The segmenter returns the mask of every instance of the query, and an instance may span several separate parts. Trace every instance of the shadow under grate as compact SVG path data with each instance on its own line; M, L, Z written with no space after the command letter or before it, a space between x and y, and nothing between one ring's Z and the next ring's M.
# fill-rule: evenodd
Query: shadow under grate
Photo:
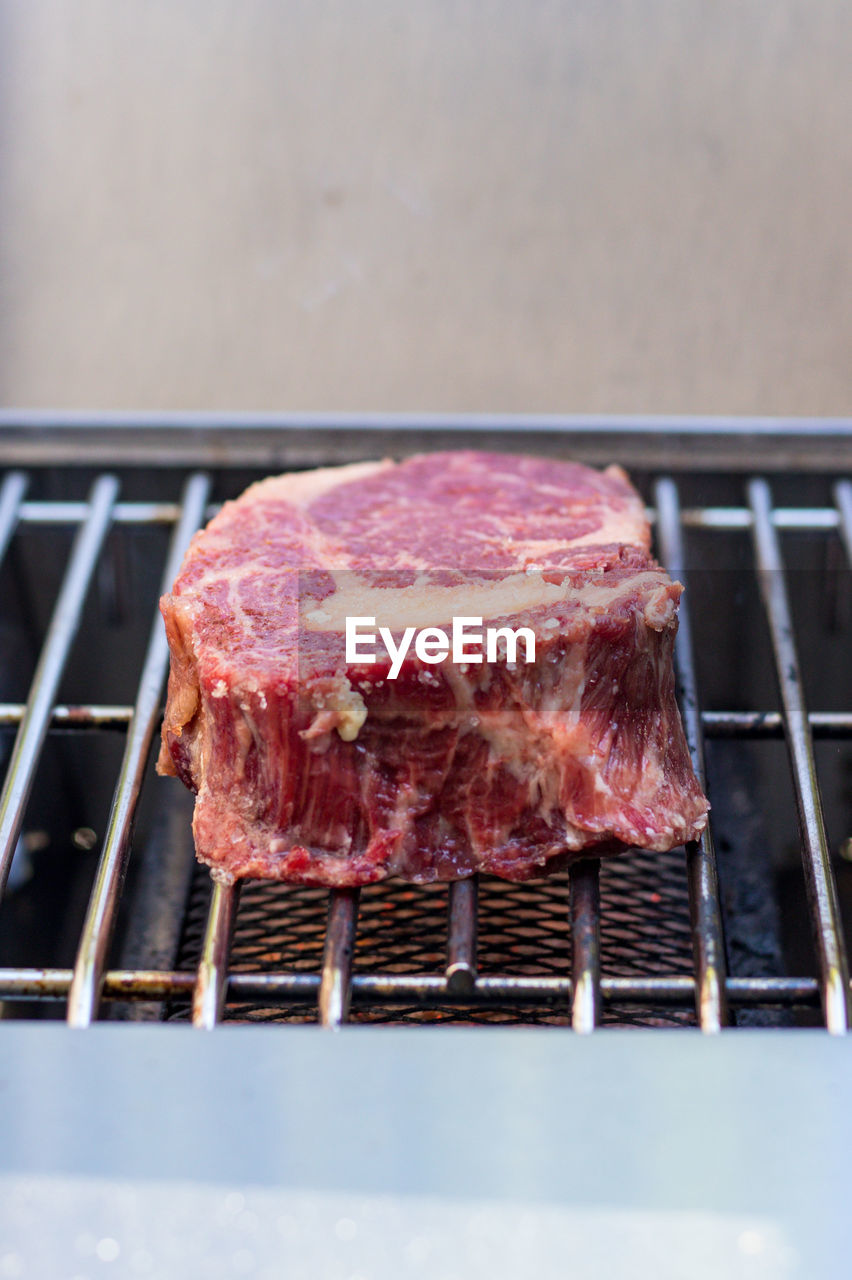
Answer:
M692 975L690 924L683 850L665 854L635 852L601 863L601 951L604 976L638 977ZM488 877L479 883L478 972L486 976L570 977L571 952L569 875L564 871L547 879L516 884ZM448 885L413 886L392 881L362 889L353 972L359 974L441 975L446 964ZM243 884L230 957L232 973L281 972L319 974L322 964L328 903L326 890L254 881ZM349 1019L355 1023L510 1023L522 1025L569 1025L568 1003L513 1004L508 996L505 1004L482 1006L395 1004L354 1004ZM178 969L192 969L199 959L210 895L208 873L198 866L192 885L178 959ZM694 1011L664 1006L604 1008L603 1024L634 1026L695 1025ZM314 1003L293 1002L274 1006L242 1003L227 1006L226 1021L313 1022L317 1018ZM188 1007L175 1004L167 1012L169 1018L187 1019Z

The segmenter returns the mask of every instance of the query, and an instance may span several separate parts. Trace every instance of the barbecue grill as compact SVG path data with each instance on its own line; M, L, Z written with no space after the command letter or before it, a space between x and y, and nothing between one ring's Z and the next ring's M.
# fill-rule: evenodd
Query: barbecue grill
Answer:
M386 416L88 415L6 412L0 415L0 599L0 763L6 771L0 806L0 997L6 1018L64 1018L76 1028L101 1020L216 1023L271 1021L563 1024L587 1034L600 1025L698 1026L707 1033L729 1026L815 1024L841 1034L849 1025L849 976L841 901L848 888L852 719L850 562L852 555L852 422ZM152 777L152 749L160 721L168 654L155 600L173 579L191 534L251 480L276 471L463 445L542 453L596 464L622 462L646 497L660 561L685 584L676 654L680 702L693 760L714 808L702 841L665 855L637 852L522 885L493 881L324 891L272 884L214 885L193 860L189 798L174 780Z

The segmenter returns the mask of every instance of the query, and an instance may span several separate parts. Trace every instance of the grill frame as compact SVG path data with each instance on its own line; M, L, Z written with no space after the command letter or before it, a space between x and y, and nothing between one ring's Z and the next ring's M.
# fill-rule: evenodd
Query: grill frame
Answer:
M158 616L155 620L134 706L55 705L55 695L110 522L171 525L173 532L162 581L171 582L191 534L209 515L209 477L198 469L188 478L180 502L120 502L115 477L100 474L86 502L26 501L26 477L13 468L0 484L0 559L18 522L76 524L78 532L27 702L0 705L0 724L19 726L0 801L0 892L5 884L46 732L105 728L127 735L108 828L73 969L0 969L0 998L64 999L69 1025L88 1026L97 1016L101 999L191 1000L194 1024L209 1029L221 1021L226 1000L315 1002L323 1025L340 1026L351 1002L419 1003L429 1007L549 1002L569 1009L573 1029L586 1034L599 1026L603 1006L614 1003L694 1005L701 1030L715 1033L728 1023L729 1007L763 1003L820 1005L827 1030L838 1035L848 1030L850 985L833 872L828 852L813 753L813 737L852 739L852 712L809 712L805 703L778 533L783 529L837 531L852 565L852 479L837 480L833 507L774 507L768 473L852 472L852 420L682 419L395 415L79 415L6 411L0 414L0 466L37 468L58 463L89 468L129 466L293 468L427 448L467 445L563 455L596 464L616 458L626 466L658 471L652 517L661 559L674 576L688 579L683 530L749 530L781 695L781 712L702 712L698 699L688 592L682 603L676 658L681 708L694 765L704 781L703 738L785 738L800 820L802 857L820 978L734 978L726 976L717 869L711 831L685 852L695 959L693 977L616 978L601 975L599 874L596 860L578 861L570 871L571 952L564 977L477 976L476 969L476 884L468 880L451 886L446 965L443 975L352 974L352 959L357 931L358 891L332 890L321 973L228 974L228 952L239 900L239 886L214 885L200 960L196 972L106 969L105 965L131 849L130 832L158 719L168 656ZM747 506L680 507L678 474L713 469L750 474Z

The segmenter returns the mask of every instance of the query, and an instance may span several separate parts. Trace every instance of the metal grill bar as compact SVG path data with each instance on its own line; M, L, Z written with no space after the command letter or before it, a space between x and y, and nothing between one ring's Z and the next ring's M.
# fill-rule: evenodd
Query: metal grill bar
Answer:
M728 1020L725 1004L725 958L716 859L709 822L699 840L687 843L686 855L697 984L697 1013L701 1030L717 1033ZM679 699L692 763L702 787L706 787L706 774L690 615L687 599L683 599L680 606L678 631L674 642ZM661 478L656 485L658 519L657 532L663 561L673 579L686 578L686 562L677 485L671 478Z
M753 535L759 584L770 631L783 708L786 742L791 764L802 842L803 865L819 963L823 1006L827 1030L840 1035L849 1028L849 978L835 883L825 831L812 743L784 575L783 560L778 536L771 519L772 501L768 482L757 477L749 483L748 494L754 517Z
M43 500L24 502L20 509L21 523L46 524L78 524L85 518L88 508L85 502ZM152 524L173 523L179 519L181 514L181 505L173 503L124 502L115 504L113 511L113 524Z
M192 1025L208 1030L213 1028L221 1019L226 996L228 957L239 898L239 883L227 885L214 881L204 941L192 995Z
M324 1027L338 1028L347 1017L351 991L351 978L360 894L358 889L337 889L329 894L329 910L321 981L318 996L319 1020Z
M581 1034L590 1034L600 1021L601 987L599 862L592 860L582 860L574 865L570 873L570 893L573 993L571 1000L572 1024L574 1030Z
M468 991L454 991L442 977L409 975L353 975L350 985L353 1003L376 1001L405 1004L415 1001L460 1005L551 1002L561 1005L572 999L573 983L569 977L480 977ZM320 974L271 973L227 975L224 998L233 1002L314 1003L321 987ZM189 971L111 970L104 975L104 1000L191 1000L197 985L197 974ZM602 977L600 987L603 1004L670 1004L687 1008L695 1002L695 980L689 976L641 978ZM727 978L726 990L729 1003L750 1006L766 1004L820 1006L819 980L809 977L775 978ZM0 969L0 998L28 1000L36 999L65 1000L71 985L73 970L53 968Z
M160 717L160 702L169 660L168 644L158 612L153 625L110 813L105 840L80 939L66 1017L71 1026L85 1027L96 1017L104 968L130 852L130 834L154 732ZM162 592L168 591L179 570L189 540L202 522L210 487L209 479L204 474L196 474L188 480L183 493L182 514L172 536L162 582Z
M753 514L748 508L732 507L705 507L701 508L687 508L682 511L681 518L684 527L713 531L727 531L750 530L753 525ZM824 531L837 528L839 523L838 513L830 508L774 508L772 514L772 523L775 528L783 530L812 531Z
M783 718L777 711L702 711L701 720L705 738L779 739L784 736ZM133 705L87 704L58 704L52 709L49 729L66 732L103 730L124 732L134 716ZM810 712L808 718L813 738L823 740L845 740L852 737L852 712ZM26 704L0 702L0 729L19 725L26 711Z
M126 705L88 704L74 705L66 705L60 704L53 707L50 715L49 728L59 730L97 730L104 729L125 731L133 718L134 707ZM0 728L18 726L26 713L26 704L0 703Z
M478 882L476 876L452 883L449 892L449 920L446 976L448 989L460 992L471 989L476 979L476 938L477 928Z
M689 507L682 511L682 522L685 527L727 532L751 529L753 522L752 512L746 507L726 506L722 507ZM48 525L78 524L86 517L87 506L86 502L46 500L21 502L17 519L22 523ZM772 520L775 527L782 530L823 531L839 528L842 514L830 507L808 508L780 508L773 509ZM181 507L178 503L140 502L119 502L114 507L113 522L117 524L142 525L175 523L180 517ZM205 516L208 520L221 509L219 503L207 506ZM652 525L657 519L656 509L649 507L645 512ZM10 473L9 479L22 473Z
M848 561L852 566L852 482L845 480L837 483L834 490L834 494L838 509L840 533L844 544Z
M784 719L778 712L710 712L704 711L701 717L705 735L710 738L767 739L779 739L784 737ZM852 736L852 713L834 712L813 712L808 715L808 721L813 737L825 740L844 740Z
M0 492L0 561L1 563L20 516L23 496L26 491L28 481L26 476L19 472L11 472L4 479Z
M91 491L88 514L75 539L68 566L33 680L24 717L20 724L0 801L0 898L3 895L57 690L79 622L89 585L111 522L112 511L119 486L116 477L104 475L96 481Z

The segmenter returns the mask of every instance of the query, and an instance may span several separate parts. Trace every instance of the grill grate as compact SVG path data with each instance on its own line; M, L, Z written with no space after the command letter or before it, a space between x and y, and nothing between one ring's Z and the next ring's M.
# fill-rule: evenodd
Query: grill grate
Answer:
M624 978L649 977L662 970L687 977L692 973L691 936L682 849L663 855L641 854L604 863L601 876L601 964L604 972ZM478 884L477 968L480 975L498 979L504 974L562 980L571 956L570 876L561 872L541 882L514 884L488 877ZM354 958L355 974L426 976L440 980L448 963L448 885L414 887L390 882L361 890ZM253 882L243 885L229 957L229 974L318 973L322 966L329 897L324 890ZM468 1005L438 1011L419 1007L357 1007L350 1013L353 1021L419 1021L440 1019L464 1022L517 1020L516 1008ZM177 966L189 971L198 965L209 907L210 887L206 872L199 866L193 880ZM224 1020L311 1022L316 1015L309 1004L277 1005L227 1003ZM689 1010L608 1012L603 1022L638 1021L693 1025L694 1013ZM572 1020L564 992L552 1003L525 1007L525 1022L563 1024ZM189 1017L186 1006L170 1011L176 1019ZM465 986L456 980L456 990L463 995Z
M688 453L676 455L684 424L670 428L671 466L648 479L659 555L674 576L686 580L705 565L691 557L689 537L747 537L780 697L780 710L701 707L691 590L683 597L677 653L680 700L694 764L705 775L704 742L743 745L784 740L800 829L800 849L817 973L790 977L779 970L727 977L714 833L725 802L711 792L715 818L700 843L664 856L640 853L602 863L586 861L545 881L516 885L494 880L413 888L395 883L333 892L267 884L212 885L201 867L192 876L187 904L169 904L181 920L173 967L108 967L120 914L132 910L123 886L131 855L131 834L158 725L168 654L158 616L154 620L133 706L93 701L56 702L112 528L162 527L172 531L161 582L170 584L191 534L211 514L212 479L199 471L185 477L179 501L122 500L113 474L96 475L88 496L25 499L42 460L36 447L28 471L8 471L0 486L0 562L11 552L18 529L73 525L76 536L26 701L0 703L0 729L16 730L0 801L0 892L5 888L28 810L38 803L38 768L48 736L123 733L124 751L73 966L62 968L0 967L0 999L63 1003L68 1022L79 1027L129 1002L207 1028L224 1021L408 1021L517 1022L568 1025L583 1033L602 1025L697 1025L710 1033L733 1021L748 1023L750 1009L784 1020L795 1007L821 1011L825 1027L836 1034L848 1029L849 982L837 888L820 797L813 739L842 743L852 739L852 714L838 689L838 706L811 712L807 705L781 532L837 539L852 563L852 481L834 483L831 502L813 506L773 505L773 480L737 480L749 439L777 470L780 445L790 446L793 432L749 436L749 424L727 423L725 440L737 442L727 482L742 494L740 501L697 505L680 497L691 485ZM315 458L305 437L279 424L278 435L299 442L290 455L269 454L269 466L349 460L351 423ZM547 437L547 448L595 461L601 434L571 423ZM611 443L611 455L629 465L638 445L639 461L653 455L666 424L645 424ZM115 442L117 457L128 443L116 426L97 435L82 429L70 459L83 468ZM849 461L852 426L814 433L816 465L825 466L825 448ZM235 436L211 425L196 440L197 462L218 461ZM500 447L533 449L542 441L503 425ZM706 451L718 450L719 432L707 425L685 432ZM7 457L26 464L25 437L13 432ZM216 481L229 492L243 487L241 473L219 470ZM163 485L186 458L186 443L162 472ZM796 465L807 472L807 450L799 440ZM142 446L136 459L150 469L151 457ZM774 805L772 795L761 797L757 808ZM255 462L256 431L248 455Z

